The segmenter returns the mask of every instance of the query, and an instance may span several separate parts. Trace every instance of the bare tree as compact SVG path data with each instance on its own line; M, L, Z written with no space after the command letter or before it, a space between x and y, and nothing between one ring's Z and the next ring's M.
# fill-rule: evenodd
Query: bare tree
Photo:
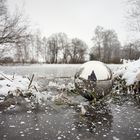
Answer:
M2 48L4 46L11 46L11 45L16 47L17 53L21 52L22 48L21 50L21 44L25 44L26 39L28 38L28 34L27 31L28 25L24 18L22 14L17 12L16 10L15 13L16 14L10 15L8 12L8 10L6 4L6 0L0 0L0 48ZM8 47L4 47L2 52L7 50L8 52ZM18 55L22 57L20 54ZM24 47L23 45L22 47Z
M136 31L140 32L140 0L127 0L127 2L129 10L127 12L127 18L129 26L132 31Z
M119 57L120 41L119 43L118 38L116 32L113 30L105 30L104 33L103 45L104 49L104 62L108 63L112 61L111 60L117 56Z
M59 45L58 43L60 49L60 53L62 53L62 63L68 63L69 51L69 41L67 40L69 40L66 34L64 33L58 33L58 41Z
M114 60L115 61L119 61L120 59L120 46L121 46L116 33L114 30L106 30L102 27L98 26L97 27L95 30L95 34L92 40L93 40L94 45L92 49L90 51L90 58L92 59L96 59L104 62L109 63Z
M49 59L50 63L57 63L58 56L58 52L60 49L58 43L58 38L57 34L54 34L49 37L47 42L48 46L48 55L51 57L49 58L50 60Z
M69 51L70 59L70 63L81 63L85 61L85 55L87 51L88 46L87 45L85 42L77 38L73 38L71 41L71 43Z
M27 25L23 23L25 22L22 21L22 15L16 15L13 17L12 18L7 16L6 14L5 17L0 23L1 23L0 28L0 44L9 43L15 43L23 41L23 38L24 40L27 36L28 38L28 35L26 31L27 31Z
M58 57L60 53L62 56L62 61L63 63L67 63L68 59L67 61L68 53L68 46L69 48L68 42L68 38L66 34L64 33L58 33L51 35L48 39L47 43L48 45L48 49L47 47L48 51L48 55L50 56L50 62L53 63L58 63Z
M6 0L0 0L0 17L1 17L7 13Z
M23 40L20 41L15 43L14 46L16 50L16 61L24 63L25 62L29 62L30 60L31 51L30 48L31 50L30 46L31 42L30 43L31 39L30 41L30 35L27 35L29 36L25 39L24 37Z
M101 49L103 46L102 45L103 41L104 31L103 27L99 26L97 26L94 32L94 35L92 39L93 42L95 47L96 47L96 57L98 57L98 60L101 60Z
M140 41L139 40L125 44L121 51L121 57L125 59L135 60L140 58Z
M39 60L44 58L42 57L44 53L44 51L42 43L42 41L41 34L38 30L36 35L35 33L35 35L36 41L35 39L36 42L35 47L36 53L36 57L38 61L41 61Z
M45 37L44 36L42 40L43 48L43 53L45 62L48 62L47 49L48 49L47 46L48 48L47 43L47 38Z

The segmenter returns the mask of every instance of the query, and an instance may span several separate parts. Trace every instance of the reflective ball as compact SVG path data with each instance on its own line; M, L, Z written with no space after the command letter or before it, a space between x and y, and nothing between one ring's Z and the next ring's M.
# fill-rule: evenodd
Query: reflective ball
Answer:
M94 99L97 100L101 99L102 98L110 92L112 85L112 73L109 67L103 63L99 61L90 61L81 65L81 66L77 73L76 71L74 82L75 80L75 86L77 91L84 97L90 101Z

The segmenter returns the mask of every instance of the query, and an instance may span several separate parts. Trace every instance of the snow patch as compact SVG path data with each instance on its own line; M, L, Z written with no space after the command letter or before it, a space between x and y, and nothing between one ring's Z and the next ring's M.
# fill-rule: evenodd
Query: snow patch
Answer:
M29 80L28 79L21 76L16 76L18 75L13 76L11 75L7 75L2 72L0 72L0 79L1 77L0 84L0 95L2 95L7 96L9 92L17 93L12 91L14 91L18 89L23 90L27 90L29 84Z

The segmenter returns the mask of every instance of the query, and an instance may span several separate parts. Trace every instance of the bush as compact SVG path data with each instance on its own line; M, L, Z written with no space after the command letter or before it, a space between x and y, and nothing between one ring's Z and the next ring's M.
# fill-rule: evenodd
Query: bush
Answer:
M5 57L0 59L0 63L13 63L13 58L9 57Z
M38 63L37 60L33 59L30 60L32 61L28 62L32 64Z
M110 62L111 63L116 64L120 64L121 62L120 61L120 57L115 57L111 59Z

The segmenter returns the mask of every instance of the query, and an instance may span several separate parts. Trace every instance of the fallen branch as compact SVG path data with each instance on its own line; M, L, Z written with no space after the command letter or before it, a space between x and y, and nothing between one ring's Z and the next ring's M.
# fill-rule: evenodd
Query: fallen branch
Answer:
M28 89L30 89L32 83L34 78L34 73L31 78L31 79L28 78L30 82L28 86Z
M12 82L13 82L13 81L4 75L5 74L0 73L2 76Z

